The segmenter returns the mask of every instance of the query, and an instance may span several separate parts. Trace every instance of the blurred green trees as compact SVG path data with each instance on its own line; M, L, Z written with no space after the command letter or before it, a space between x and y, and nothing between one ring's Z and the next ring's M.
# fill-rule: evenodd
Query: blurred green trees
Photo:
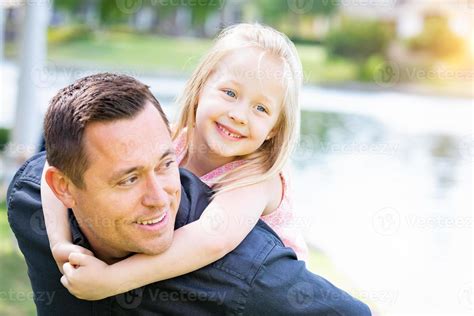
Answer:
M137 15L140 11L147 10L151 13L152 23L155 27L154 30L157 31L159 25L165 23L170 26L168 29L175 30L180 28L176 24L176 16L178 11L184 9L190 13L190 19L191 25L196 35L204 35L203 29L206 22L210 15L215 13L225 5L225 0L182 0L178 1L168 0L91 0L82 1L70 0L54 0L55 9L69 14L69 16L73 17L74 23L82 23L100 25L104 25L125 24L134 21Z
M170 73L187 73L193 69L196 61L211 44L211 39L225 26L241 22L258 22L269 25L286 34L297 46L304 67L306 83L344 83L358 81L378 83L383 74L397 70L396 83L421 82L437 85L436 89L449 83L457 91L472 91L472 84L462 75L469 72L474 56L469 52L464 34L453 29L453 20L440 11L418 12L417 21L423 24L423 31L408 40L400 31L405 12L394 12L380 17L374 10L371 17L361 17L342 5L340 1L302 0L129 0L55 0L52 21L48 34L49 51L50 59L59 64L79 66L112 65ZM12 44L19 36L18 27L6 19L7 39L5 48L7 59L18 55L19 48ZM420 73L435 73L441 66L461 74L453 79L438 78L434 75L426 76ZM367 11L373 10L375 6L367 5Z
M364 60L375 54L384 55L388 46L389 42L393 39L394 35L389 25L377 21L348 19L342 19L340 26L335 28L329 32L325 40L325 45L329 53L339 56L359 61Z
M10 133L10 129L4 128L0 128L0 152L2 152L5 148L7 144L9 141Z

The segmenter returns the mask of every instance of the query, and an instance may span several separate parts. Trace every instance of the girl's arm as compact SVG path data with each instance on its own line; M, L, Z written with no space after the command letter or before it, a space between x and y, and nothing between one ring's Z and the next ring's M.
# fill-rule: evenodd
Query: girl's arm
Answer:
M49 165L46 160L41 181L41 200L45 222L47 232L51 250L54 258L61 272L63 272L63 264L68 261L69 253L76 252L80 252L91 255L93 253L82 247L73 244L71 240L71 234L68 217L67 209L55 195L47 183L45 178L46 170L48 169Z
M79 298L95 300L125 292L155 282L185 274L203 267L219 259L237 247L252 229L265 209L281 198L281 191L276 193L274 181L278 181L281 189L280 177L273 179L264 182L223 193L217 196L204 211L200 219L178 229L174 233L172 245L164 252L158 255L151 256L142 254L136 254L124 260L109 266L97 259L86 255L76 254L71 254L64 268L65 274L61 281L67 287L70 292ZM79 266L75 269L72 265Z

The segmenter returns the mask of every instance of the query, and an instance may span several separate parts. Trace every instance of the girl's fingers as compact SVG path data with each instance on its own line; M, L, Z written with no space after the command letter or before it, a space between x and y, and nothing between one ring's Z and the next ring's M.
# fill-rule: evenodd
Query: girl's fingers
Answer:
M64 275L67 277L70 277L74 272L74 267L70 264L72 263L66 262L63 266Z
M89 250L88 249L81 246L74 245L74 251L72 252L79 252L86 255L93 256L94 256L93 252Z
M93 252L85 248L81 247L81 253L86 254L84 255L94 256Z
M74 266L79 266L84 265L85 262L88 256L82 253L74 252L70 254L68 259L70 264Z
M67 277L64 275L63 275L60 280L60 281L65 288L69 289L69 283Z

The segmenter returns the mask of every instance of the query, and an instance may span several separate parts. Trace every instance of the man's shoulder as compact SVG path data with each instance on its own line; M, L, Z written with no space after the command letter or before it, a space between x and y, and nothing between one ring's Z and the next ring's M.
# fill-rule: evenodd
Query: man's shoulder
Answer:
M118 296L118 308L124 308L122 301L130 301L137 305L144 311L169 313L202 315L217 314L242 314L246 311L252 314L252 309L246 306L255 284L266 283L275 283L275 278L282 278L273 268L272 262L277 254L279 259L284 260L280 255L285 251L288 257L287 261L296 260L296 255L288 248L284 248L279 239L268 230L265 223L259 222L238 247L219 260L205 267L175 278L153 283L124 295ZM267 274L264 269L271 272ZM180 304L175 304L178 300Z
M263 221L259 220L256 226L250 232L237 248L216 262L211 266L224 271L240 279L250 287L260 271L269 261L276 256L280 257L280 260L297 260L296 255L292 249L286 248L275 232Z
M11 227L17 238L24 238L27 236L37 241L39 236L33 235L33 231L42 236L47 234L41 222L42 216L41 195L40 190L41 176L45 161L45 153L43 152L32 157L23 164L18 170L10 183L7 193L7 199L8 219Z
M11 194L11 190L14 185L19 182L24 181L30 181L37 184L41 184L41 179L42 173L46 159L46 152L40 152L33 156L24 163L18 170L12 180L8 191L7 196Z
M285 248L282 242L276 233L263 221L261 219L241 243L236 248L221 259L210 265L210 266L228 274L228 276L237 278L241 281L250 285L257 274L259 270L268 258L270 253L282 253L289 258L296 260L296 254L289 248ZM180 210L177 217L177 228L199 219L202 213L209 203L213 191L196 176L187 170L180 168L181 183L183 189ZM224 234L227 230L227 226L231 224L217 218L211 225L219 225L218 229L215 227L209 228L209 232L214 234Z
M40 204L40 186L42 173L46 159L46 155L45 152L40 152L29 159L19 168L9 185L7 192L7 203L9 211L12 207L12 201L20 199L32 205Z

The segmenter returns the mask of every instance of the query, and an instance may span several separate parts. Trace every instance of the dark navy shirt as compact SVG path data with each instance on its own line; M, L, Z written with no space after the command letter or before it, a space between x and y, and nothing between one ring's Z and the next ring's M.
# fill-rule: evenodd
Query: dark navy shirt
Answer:
M336 287L326 280L308 271L303 261L298 261L295 254L290 248L286 248L272 229L261 220L237 248L218 261L191 273L171 279L159 282L119 295L97 301L86 301L75 298L60 283L61 275L51 254L45 227L40 195L40 180L45 160L44 152L35 156L25 163L16 174L8 190L7 198L9 221L28 266L28 274L31 282L38 314L43 315L209 315L290 315L361 316L372 315L367 306ZM198 219L209 202L210 189L195 176L186 170L180 170L182 189L182 196L174 227L178 228ZM89 247L71 211L71 227L74 242L79 245Z

